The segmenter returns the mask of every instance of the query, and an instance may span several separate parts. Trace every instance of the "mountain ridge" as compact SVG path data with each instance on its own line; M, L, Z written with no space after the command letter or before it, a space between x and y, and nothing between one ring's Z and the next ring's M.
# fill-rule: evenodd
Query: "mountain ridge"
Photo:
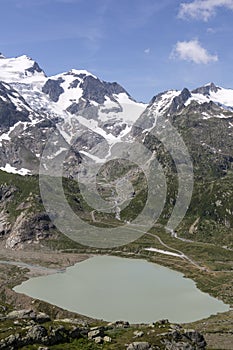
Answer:
M233 110L233 90L221 88L212 83L206 84L191 91L185 88L181 91L177 90L169 90L155 95L148 105L136 102L125 89L115 82L111 83L105 82L86 70L71 69L70 71L47 77L36 61L25 55L14 58L2 58L0 62L0 79L1 83L0 102L2 109L9 111L16 110L23 116L21 118L2 121L2 125L6 124L5 129L1 127L0 134L1 142L10 141L10 135L14 131L13 127L17 120L25 132L25 128L35 127L44 120L45 124L55 123L59 125L60 131L69 143L72 139L72 129L80 130L79 136L86 135L84 148L79 150L94 159L93 155L88 145L94 132L101 141L106 140L109 145L122 140L130 136L133 124L142 118L142 114L147 116L143 124L144 130L151 131L155 126L158 115L171 115L186 108L190 104L197 103L197 109L206 104L206 110L201 113L204 120L212 117L225 118L229 117L228 111ZM207 104L211 102L220 107L219 114L211 112ZM29 112L32 117L28 119L24 115ZM0 163L2 170L6 164ZM36 169L27 169L32 172ZM62 123L56 123L59 119ZM16 166L9 162L10 166ZM228 126L231 127L231 121ZM47 134L46 130L42 131Z

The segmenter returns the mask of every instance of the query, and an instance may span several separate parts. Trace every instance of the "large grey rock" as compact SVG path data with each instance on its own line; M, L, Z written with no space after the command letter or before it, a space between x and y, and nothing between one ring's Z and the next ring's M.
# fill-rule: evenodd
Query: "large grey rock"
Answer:
M97 337L95 337L94 340L96 344L102 344L103 342L103 338L99 336Z
M44 339L47 335L47 331L46 328L40 325L37 325L30 327L27 333L26 337L29 341L31 343L43 343Z
M88 333L88 339L93 339L97 337L103 337L104 335L104 330L101 328L97 328L99 329L92 330L89 332Z
M74 327L70 330L69 335L72 339L76 339L80 337L81 335L81 331L79 327Z
M144 334L144 332L142 331L137 331L139 330L135 331L134 332L134 336L137 338L139 338L143 336Z
M19 348L23 343L22 342L19 334L17 332L16 334L12 334L5 338L0 341L0 349L3 350L15 350Z
M7 318L12 319L34 319L35 317L35 312L31 309L23 309L22 310L18 310L10 311L12 312L8 313Z
M52 345L58 344L61 343L68 341L69 337L69 333L65 328L65 327L61 325L56 328L51 329L49 337L49 344Z
M165 341L165 350L196 350L196 347L186 342L179 342L175 343L173 342Z
M153 350L153 346L152 348L151 345L147 342L134 342L130 344L129 345L127 348L127 350Z
M197 349L203 349L205 348L207 344L204 338L204 336L197 331L193 330L187 330L186 332L185 330L184 336L188 338L190 340L197 345Z
M188 330L182 331L176 330L168 334L167 337L164 341L165 347L166 350L204 350L206 347L206 342L203 336L198 332L194 330Z
M35 315L35 321L39 323L43 323L47 322L51 320L50 317L46 314L42 312L39 312L39 313Z
M108 327L111 328L129 328L130 326L129 322L127 321L123 321L119 320L119 321L112 322L108 324Z
M112 341L112 338L108 336L104 336L103 341L109 343L113 342Z

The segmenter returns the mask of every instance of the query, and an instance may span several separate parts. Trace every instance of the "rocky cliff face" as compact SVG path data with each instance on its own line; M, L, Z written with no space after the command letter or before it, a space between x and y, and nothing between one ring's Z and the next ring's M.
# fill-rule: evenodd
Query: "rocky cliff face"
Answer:
M53 225L50 221L48 214L41 211L39 205L40 199L35 192L33 193L23 193L23 187L27 184L25 182L19 186L16 179L15 185L11 184L11 185L4 184L0 185L0 236L5 242L5 247L11 249L22 248L23 244L33 243L37 243L42 239L49 237L51 235L50 231L53 229ZM21 201L17 199L21 197Z

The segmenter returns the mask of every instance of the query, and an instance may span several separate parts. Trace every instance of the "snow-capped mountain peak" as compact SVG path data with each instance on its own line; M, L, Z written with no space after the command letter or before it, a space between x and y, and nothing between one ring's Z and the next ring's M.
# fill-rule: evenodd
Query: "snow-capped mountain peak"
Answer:
M63 73L69 75L77 76L81 77L81 76L85 77L83 76L91 76L97 79L97 77L92 73L84 69L79 70L77 69L72 69L66 73Z
M195 89L191 91L186 88L181 91L176 90L172 90L166 91L155 96L151 101L149 107L153 112L153 113L157 115L165 113L172 114L177 112L182 108L186 107L194 101L200 105L212 102L226 110L233 110L233 90L220 87L211 82Z
M147 105L142 103L137 103L122 86L115 82L107 82L100 79L90 72L83 69L72 69L66 72L47 77L37 63L25 55L16 58L1 58L0 63L0 85L2 81L2 89L0 89L0 101L10 117L6 119L5 113L1 118L7 122L5 127L0 129L0 139L3 149L9 143L20 143L22 138L26 140L29 147L30 158L35 161L28 164L26 159L21 159L17 152L21 152L21 144L11 156L14 161L0 159L0 164L3 168L7 164L23 168L34 171L38 162L42 147L51 129L56 127L58 131L68 143L76 144L78 152L93 160L93 154L96 158L94 149L99 142L105 142L109 150L106 149L106 156L110 151L111 147L127 137L134 123L145 109ZM11 119L11 124L7 121L17 110L17 118ZM42 144L39 140L43 140Z
M29 57L25 55L20 56L15 58L7 58L2 55L0 62L0 80L10 83L17 82L21 83L23 82L27 83L42 77L45 78L45 74L36 62Z
M202 94L208 97L211 93L215 93L220 89L222 88L216 86L213 82L209 82L211 83L206 84L203 86L197 88L192 91L193 94L199 94L197 93Z
M220 106L221 106L226 109L230 109L233 110L233 91L232 89L228 89L217 86L213 83L209 83L196 89L191 92L191 96L187 103L188 104L192 101L194 100L200 104L207 102L207 103L211 101Z

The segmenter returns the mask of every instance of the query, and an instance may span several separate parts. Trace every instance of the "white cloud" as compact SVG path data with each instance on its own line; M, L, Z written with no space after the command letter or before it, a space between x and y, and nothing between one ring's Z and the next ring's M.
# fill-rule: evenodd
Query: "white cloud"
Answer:
M191 61L197 64L206 64L210 62L214 62L218 61L218 59L217 55L212 55L204 48L201 45L197 39L193 39L195 40L187 41L178 41L175 46L171 53L170 58L177 58L181 60Z
M208 28L207 29L207 33L214 34L217 32L217 29L210 27Z
M228 9L233 10L233 0L195 0L189 3L185 2L180 4L180 8L179 10L178 17L184 19L190 18L195 19L200 19L206 21L215 14L217 8L222 7L224 7Z
M146 48L144 51L145 54L149 54L150 52L150 48Z

